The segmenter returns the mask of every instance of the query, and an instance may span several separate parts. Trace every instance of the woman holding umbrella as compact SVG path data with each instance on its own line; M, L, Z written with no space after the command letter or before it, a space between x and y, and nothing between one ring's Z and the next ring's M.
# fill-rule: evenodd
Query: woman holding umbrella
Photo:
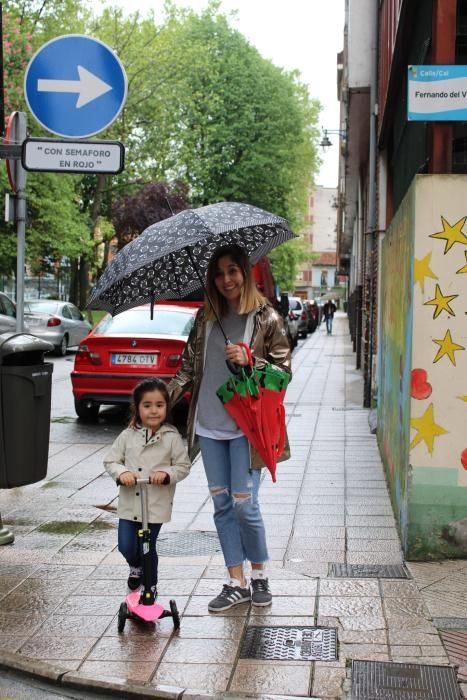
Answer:
M205 307L199 311L184 352L182 366L168 386L173 406L187 390L192 392L188 421L188 448L193 455L196 438L199 443L214 509L214 519L230 581L208 605L209 612L221 612L240 603L251 601L256 606L270 606L272 597L264 568L268 558L265 531L258 500L262 464L244 436L216 396L216 391L230 375L226 361L242 366L248 365L247 355L239 343L244 342L250 347L255 365L259 368L269 363L290 373L291 367L290 349L280 316L257 290L248 256L240 246L233 244L219 247L211 257L207 271ZM251 564L251 590L245 577L244 564L247 559Z

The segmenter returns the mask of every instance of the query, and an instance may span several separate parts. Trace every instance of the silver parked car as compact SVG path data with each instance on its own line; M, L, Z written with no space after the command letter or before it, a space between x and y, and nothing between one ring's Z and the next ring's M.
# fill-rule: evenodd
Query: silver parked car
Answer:
M80 311L74 304L65 301L51 300L31 300L24 303L25 320L32 334L53 344L58 355L65 356L68 348L78 346L81 341L91 331L91 324L85 319Z
M295 318L298 322L298 333L300 337L306 338L308 333L308 318L304 303L302 299L298 297L289 297L289 307Z
M13 301L4 293L0 291L0 333L11 332L15 332L16 328L16 307Z

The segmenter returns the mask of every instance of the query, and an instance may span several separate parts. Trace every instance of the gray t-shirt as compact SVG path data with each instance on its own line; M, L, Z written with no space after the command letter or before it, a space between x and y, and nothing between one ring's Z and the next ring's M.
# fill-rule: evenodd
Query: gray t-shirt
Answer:
M231 375L225 360L225 340L218 323L215 321L208 338L206 352L206 360L200 388L197 410L197 423L196 430L197 434L215 439L232 439L242 435L235 422L227 412L220 400L216 395L216 391ZM244 337L247 318L247 314L240 315L230 310L228 315L222 319L222 325L228 337L232 343L242 342Z

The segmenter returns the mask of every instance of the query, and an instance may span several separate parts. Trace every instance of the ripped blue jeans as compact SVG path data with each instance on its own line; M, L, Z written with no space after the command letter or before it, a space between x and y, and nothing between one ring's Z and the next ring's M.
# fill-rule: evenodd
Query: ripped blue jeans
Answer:
M241 564L246 560L257 564L265 563L268 559L265 530L258 500L258 494L261 475L261 470L250 470L250 448L247 440L244 436L230 440L219 440L198 436L206 475L210 492L214 505L214 519L226 566L231 567Z

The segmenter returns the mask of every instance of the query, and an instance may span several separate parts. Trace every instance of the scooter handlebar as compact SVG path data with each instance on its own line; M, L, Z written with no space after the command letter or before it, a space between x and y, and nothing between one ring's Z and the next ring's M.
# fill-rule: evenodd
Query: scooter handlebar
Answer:
M145 484L149 485L151 482L149 478L140 478L136 480L136 485L140 485ZM164 480L163 485L169 484L170 482L170 477L167 475L166 479ZM116 483L119 487L121 484L120 479L116 479Z

